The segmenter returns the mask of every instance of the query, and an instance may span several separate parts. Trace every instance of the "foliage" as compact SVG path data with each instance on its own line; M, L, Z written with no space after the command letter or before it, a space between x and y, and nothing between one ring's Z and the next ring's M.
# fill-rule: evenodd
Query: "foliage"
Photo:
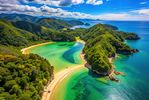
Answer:
M12 14L8 14L2 13L0 14L0 18L1 18L11 21L22 21L35 22L40 18L37 17L23 14L14 14L16 13Z
M77 20L69 20L65 21L65 22L72 26L82 25L86 25L81 21Z
M22 55L18 56L10 55L0 55L0 98L3 98L7 100L18 100L19 97L19 100L40 100L40 96L43 90L43 87L46 83L47 85L47 80L52 79L53 71L53 66L51 66L47 60L40 57L40 56L34 54L31 54L27 55ZM11 98L13 99L8 99Z
M115 53L123 54L127 54L127 55L131 54L135 52L135 50L130 48L129 46L123 43L123 41L129 37L139 37L135 34L134 34L123 32L117 30L117 27L111 25L103 24L98 24L88 29L79 28L79 29L63 31L66 33L71 34L71 36L75 37L79 37L85 41L86 43L85 48L84 46L83 52L85 53L88 63L92 66L92 70L98 74L106 75L110 74L113 68L108 59L109 57L113 57L117 54ZM130 38L133 40L135 40L135 38Z
M25 30L32 33L36 35L40 38L46 40L52 40L53 38L53 36L56 32L57 34L57 31L49 28L47 28L43 26L41 26L37 24L25 21L15 21L17 22L13 22L13 24L14 26L23 30Z
M20 46L29 44L29 42L35 41L40 39L35 35L31 33L17 28L12 25L11 22L4 20L0 20L0 44L7 45Z
M92 70L96 72L97 74L101 74L105 75L110 74L113 68L108 59L109 57L113 57L117 54L115 53L124 54L131 54L135 52L135 50L130 48L130 47L122 42L126 39L128 38L125 38L130 36L130 34L124 32L116 31L114 27L114 29L109 25L108 26L103 24L98 24L86 30L85 31L83 36L82 37L86 42L86 44L84 50L83 50L86 55L86 58L90 65L91 63L92 67ZM110 28L108 27L110 26Z
M68 28L72 26L70 25L64 21L59 19L53 18L42 18L38 20L37 23L38 24L52 29L59 29Z

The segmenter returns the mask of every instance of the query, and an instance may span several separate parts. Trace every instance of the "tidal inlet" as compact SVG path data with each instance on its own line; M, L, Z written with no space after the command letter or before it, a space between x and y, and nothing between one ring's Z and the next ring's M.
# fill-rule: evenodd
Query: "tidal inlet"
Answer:
M148 84L149 80L149 61L148 63L149 55L149 2L146 0L139 0L135 1L129 0L125 0L125 2L112 0L15 0L11 1L7 0L0 0L0 100L149 100L149 88Z

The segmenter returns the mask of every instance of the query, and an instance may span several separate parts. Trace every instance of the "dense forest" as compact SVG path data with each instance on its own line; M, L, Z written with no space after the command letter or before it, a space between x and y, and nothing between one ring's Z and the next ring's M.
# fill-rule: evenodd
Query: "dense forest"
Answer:
M33 54L25 55L21 54L21 48L23 48L31 45L48 41L75 41L75 37L68 33L63 32L63 29L56 30L56 27L60 26L56 24L55 28L49 28L45 26L39 25L38 23L30 21L35 17L28 16L30 17L26 16L25 17L21 17L19 18L24 18L24 20L16 20L17 17L12 20L8 20L5 18L1 19L0 20L0 73L0 99L5 100L40 100L43 90L44 86L53 78L53 73L54 67L45 59L37 55ZM63 23L61 22L63 21L55 19L51 19L58 23ZM11 18L12 17L8 17L6 18ZM67 23L69 22L64 22Z
M79 28L74 30L69 30L65 31L65 33L69 32L68 33L75 37L79 37L86 42L86 44L83 50L83 51L85 54L86 59L91 66L92 71L98 74L107 75L109 75L113 69L112 65L111 64L108 59L108 58L113 57L115 57L116 53L120 54L129 55L139 51L137 49L133 49L129 47L129 46L124 43L125 40L136 40L141 39L134 33L130 33L126 32L118 31L118 28L114 26L105 24L98 24L88 29Z
M130 40L134 40L139 39L138 36L133 33L128 33L117 31L115 27L109 28L109 25L98 24L86 30L85 31L86 34L81 38L83 39L87 42L86 43L84 50L83 50L86 55L86 58L88 62L92 67L92 71L93 71L98 74L107 75L109 75L113 69L112 65L111 64L108 59L110 57L115 57L116 53L120 54L129 55L139 51L137 49L133 49L129 47L129 46L124 43L124 40L128 39Z
M139 51L137 49L133 49L124 43L125 40L138 40L139 36L133 33L129 33L118 31L118 28L114 26L105 24L97 24L92 27L87 29L83 28L73 29L75 30L69 28L74 25L83 24L82 22L73 20L67 21L62 20L58 19L48 18L38 18L26 15L26 16L21 15L17 15L2 14L0 17L3 19L0 19L0 77L0 99L5 100L39 100L43 91L43 87L47 84L47 82L53 78L53 66L45 59L37 55L33 54L26 55L22 55L20 49L31 45L48 41L75 41L75 37L79 37L86 42L86 44L83 50L85 54L86 59L91 66L92 71L98 74L106 75L110 74L113 68L111 64L108 59L109 57L113 57L117 54L115 53L129 55Z
M18 56L10 55L0 55L0 100L40 100L42 92L43 92L44 84L45 86L50 79L52 80L53 74L53 66L51 66L47 60L40 57L40 56L34 54L30 54L28 55L22 55Z

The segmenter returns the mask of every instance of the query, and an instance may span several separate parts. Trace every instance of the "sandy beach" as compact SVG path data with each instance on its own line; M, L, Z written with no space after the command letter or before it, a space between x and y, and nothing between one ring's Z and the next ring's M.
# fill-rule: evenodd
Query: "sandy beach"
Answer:
M22 54L28 54L29 53L29 49L40 46L53 43L55 42L44 42L46 43L36 44L38 45L33 45L29 47L21 49Z
M83 63L72 67L69 67L57 73L54 73L54 78L50 83L49 81L49 85L48 83L44 88L44 91L42 96L42 100L50 100L50 98L54 92L54 90L55 90L57 85L61 83L60 82L73 72L80 69L85 66L86 62L84 58L84 54L80 54L80 58L81 58ZM47 43L43 43L35 45L25 48L21 49L22 54L26 54L30 53L29 50L29 49L40 46L53 43L55 42L45 42ZM85 44L85 42L83 41L79 41L81 40L77 41L78 42Z
M71 67L70 67L59 72L54 75L54 78L51 83L44 88L44 92L42 96L42 100L50 100L50 98L54 92L55 89L58 84L61 84L59 83L69 75L73 73L75 71L80 69L85 66L86 61L84 59L84 54L81 54L81 59L83 60L83 64L78 65Z

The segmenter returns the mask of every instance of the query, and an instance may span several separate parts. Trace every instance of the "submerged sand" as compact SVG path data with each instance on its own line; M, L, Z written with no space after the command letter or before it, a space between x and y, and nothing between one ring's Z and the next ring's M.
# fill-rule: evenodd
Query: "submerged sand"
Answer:
M62 80L64 80L67 76L80 69L85 66L86 61L84 60L84 56L85 55L81 54L81 57L83 61L83 64L77 65L72 67L68 67L68 68L63 70L59 72L54 75L54 79L52 81L49 85L48 84L46 88L45 86L44 92L42 96L42 100L50 100L50 98L54 92L54 91L56 88L56 86L60 84Z
M82 59L83 64L81 64L71 67L69 67L59 72L55 73L54 78L50 83L49 81L49 85L48 83L46 87L45 85L44 91L42 96L42 100L50 100L50 98L54 92L54 91L56 88L56 86L60 84L62 80L63 80L69 75L75 71L79 70L80 69L85 66L86 62L84 58L84 54L80 54L80 58ZM29 54L30 53L30 49L40 46L53 43L55 42L45 42L47 43L43 43L35 45L25 48L24 48L20 51L22 51L22 54ZM86 43L83 41L76 41L84 44Z

